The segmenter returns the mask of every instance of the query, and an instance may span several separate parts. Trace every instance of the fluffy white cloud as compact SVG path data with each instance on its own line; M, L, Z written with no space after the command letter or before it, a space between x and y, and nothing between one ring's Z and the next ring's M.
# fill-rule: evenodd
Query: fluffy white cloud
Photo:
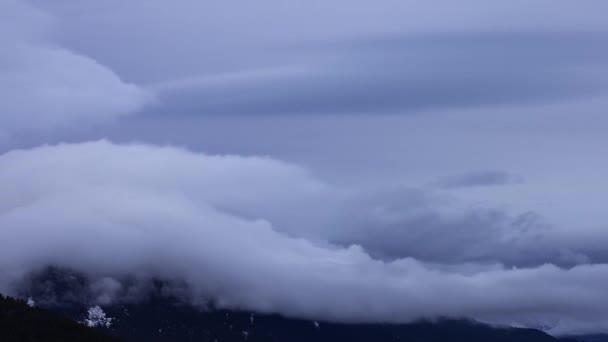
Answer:
M113 72L89 57L75 53L54 43L52 35L54 18L20 1L9 0L0 3L0 12L3 16L0 26L0 43L3 47L0 59L0 91L3 100L0 104L0 135L6 140L15 135L31 132L47 131L68 126L86 125L111 119L139 110L151 97L146 92L131 84L125 83Z
M0 241L0 259L1 289L10 290L10 284L26 274L48 264L70 267L91 277L97 283L128 276L156 277L184 281L192 291L192 300L200 303L210 299L223 307L251 309L299 316L349 321L405 321L423 316L466 316L499 323L548 324L556 333L593 330L607 331L608 309L602 304L608 297L602 285L608 278L608 264L582 265L567 269L549 265L516 269L488 263L440 265L407 258L384 261L373 258L357 245L341 247L329 243L319 231L307 238L298 237L278 225L282 215L293 215L294 222L304 217L297 212L304 206L315 206L315 210L303 210L306 214L347 210L365 212L365 207L341 208L337 199L348 200L354 193L322 182L300 167L267 158L203 155L175 148L138 145L117 145L101 141L93 143L51 146L7 153L0 157L0 184L4 191L0 203L0 222L3 237ZM372 195L363 205L373 207L374 199ZM306 229L305 221L296 224L301 231ZM112 285L110 293L116 293L115 281ZM341 229L327 225L323 229ZM107 302L107 296L96 294Z

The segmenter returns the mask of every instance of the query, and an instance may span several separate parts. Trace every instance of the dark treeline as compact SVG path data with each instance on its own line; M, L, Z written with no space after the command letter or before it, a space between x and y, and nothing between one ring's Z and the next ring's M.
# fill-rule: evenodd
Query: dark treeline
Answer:
M0 294L0 342L69 342L73 341L92 342L121 342L120 338L110 337L95 329L87 327L76 322L58 315L47 310L35 307L30 307L23 301L4 296Z
M140 298L133 301L125 301L101 307L112 320L111 328L101 331L131 342L328 342L409 342L558 342L575 341L568 339L559 339L535 329L505 328L495 327L469 320L447 319L414 322L406 324L345 324L290 318L277 315L222 310L210 305L204 310L189 304L187 300L175 296L180 285L160 280L152 280L145 286L141 286ZM33 297L37 304L54 312L28 307L24 302L2 297L0 308L0 342L25 341L113 341L93 330L73 322L83 319L88 307L94 305L87 278L73 271L52 267L32 276L20 286L22 298ZM73 319L59 318L56 314Z

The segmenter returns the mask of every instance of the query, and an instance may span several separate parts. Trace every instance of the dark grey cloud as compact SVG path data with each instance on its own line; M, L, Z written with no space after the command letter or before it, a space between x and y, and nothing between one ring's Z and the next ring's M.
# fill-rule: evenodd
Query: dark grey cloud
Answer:
M444 188L462 188L484 186L494 186L505 185L520 184L524 182L524 177L520 175L502 171L480 171L471 173L449 177L440 180L432 184L432 185Z
M386 260L410 257L429 262L451 265L471 263L498 263L511 267L535 267L548 263L566 267L591 262L608 262L608 257L595 247L584 247L570 237L560 236L558 229L536 212L513 212L502 208L487 206L472 206L466 202L424 189L402 189L394 188L371 191L346 199L333 210L332 229L316 233L334 243L345 246L360 245L373 256Z
M404 36L381 36L298 49L294 53L311 55L310 63L301 68L285 69L228 75L224 77L194 79L157 87L160 104L148 111L164 115L191 115L342 114L366 114L387 113L410 114L434 108L448 108L515 105L558 102L570 98L590 95L605 90L607 85L603 77L608 69L608 50L602 42L608 39L608 33L600 32L574 33L545 33L531 32L509 33L408 34Z

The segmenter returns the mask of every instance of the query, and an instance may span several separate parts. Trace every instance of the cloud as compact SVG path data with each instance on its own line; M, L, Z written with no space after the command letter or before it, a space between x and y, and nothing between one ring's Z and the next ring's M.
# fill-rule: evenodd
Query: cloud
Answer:
M191 300L200 304L210 300L222 307L276 312L292 316L343 321L406 321L425 316L465 316L499 323L551 321L554 331L584 329L592 322L598 322L593 330L608 331L604 324L608 311L602 303L607 299L602 285L608 278L608 266L604 264L580 264L568 269L547 264L534 267L510 268L492 262L431 263L409 257L381 261L371 257L363 247L353 244L342 247L331 242L321 230L340 230L339 221L332 216L322 226L306 215L336 212L359 221L365 211L377 213L378 197L351 189L342 189L317 179L304 168L269 158L205 155L174 148L142 145L118 145L101 141L91 143L49 146L6 153L0 157L0 181L5 195L0 200L0 222L4 237L0 242L1 289L10 291L10 284L47 265L68 267L87 275L95 285L93 290L105 303L120 286L116 282L126 277L154 277L182 281L188 286ZM438 234L419 241L431 249L446 236ZM405 193L409 203L427 203L414 195ZM365 205L340 207L344 200ZM293 227L284 227L285 218L291 219ZM381 214L385 220L395 220L392 216Z
M3 100L0 104L0 135L10 138L24 133L35 132L44 132L60 128L91 124L106 121L135 112L151 100L151 95L133 84L124 83L119 77L110 70L89 57L75 53L55 43L53 37L54 18L24 2L11 0L0 3L0 12L11 19L0 22L0 43L3 47L3 52L0 58L0 90Z
M602 147L607 63L605 1L517 0L500 4L477 0L426 4L395 0L372 5L365 1L307 2L296 9L273 0L238 6L224 2L185 1L170 5L157 1L6 1L0 4L0 45L6 48L0 58L0 143L10 147L67 139L61 129L79 128L69 142L108 136L124 141L177 142L210 150L281 155L275 158L204 154L185 149L139 144L118 145L107 141L51 145L0 154L0 290L18 292L14 285L48 265L72 268L88 276L91 294L100 305L122 299L130 279L161 278L181 285L192 303L274 312L292 316L343 321L405 321L425 316L465 316L491 322L543 327L553 333L608 331L605 283L608 277L607 235L604 228ZM465 172L469 170L510 170L514 165L536 182L515 187L496 187L520 181L520 176L499 171ZM99 130L84 127L137 113L142 115ZM316 175L320 165L336 172L337 185ZM293 165L302 155L315 156L318 165ZM343 180L366 168L365 182ZM517 209L501 204L506 192ZM439 186L416 188L436 178ZM534 210L540 208L555 214L549 218ZM411 115L433 111L444 115Z
M520 184L524 182L524 178L519 175L501 171L481 171L462 175L450 177L443 179L434 184L440 187L449 189L452 188L462 188L484 186L492 186L507 185Z
M566 0L519 0L496 4L481 0L463 0L458 3L442 0L429 4L414 0L387 0L374 4L361 0L334 0L330 2L317 0L294 4L276 0L262 0L249 4L212 0L207 1L185 0L169 5L161 0L106 1L99 3L92 1L77 2L66 0L49 1L32 0L33 3L56 15L59 19L59 35L62 42L100 61L128 79L140 83L158 82L195 75L208 75L216 73L249 70L306 63L315 57L307 54L290 52L294 44L311 43L389 33L405 33L505 31L510 32L604 30L608 28L603 14L608 8L603 0L592 0L576 3Z
M600 43L608 38L604 32L574 32L553 33L525 32L515 33L494 32L383 35L357 39L320 43L316 46L292 48L292 52L315 56L305 66L252 71L213 77L201 77L199 81L173 82L155 87L162 102L150 112L165 115L228 115L341 114L376 114L380 113L413 114L430 109L502 106L557 102L606 91L608 85L601 76L606 74L608 50Z

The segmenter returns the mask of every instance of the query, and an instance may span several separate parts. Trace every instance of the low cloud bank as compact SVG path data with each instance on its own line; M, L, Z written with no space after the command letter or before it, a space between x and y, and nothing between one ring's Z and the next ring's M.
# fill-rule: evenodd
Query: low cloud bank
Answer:
M551 232L545 225L530 225L513 235L510 215L480 221L492 229L478 239L444 239L445 234L455 234L453 223L471 214L457 212L462 208L419 191L408 190L401 193L340 188L318 179L299 166L268 158L206 155L175 148L140 145L118 145L103 141L52 146L10 152L0 156L0 183L4 191L0 203L0 224L3 236L0 243L0 290L15 293L15 283L50 264L85 273L106 303L123 285L119 280L130 276L155 277L183 282L191 292L190 299L201 305L211 300L220 307L276 312L291 316L342 321L379 321L402 322L422 317L444 316L469 317L497 323L541 326L553 333L608 331L605 284L608 279L608 264L572 257L570 267L558 267L564 247L548 237ZM374 239L357 235L371 227L355 225L364 219L379 235L403 242L402 256L376 258L364 244ZM534 243L547 264L515 267L505 266L501 253L471 251L484 246L484 240L490 246L511 247L534 259ZM426 227L437 235L426 235L424 242L415 235L423 233L410 218L429 211L429 207L436 206L435 217L440 224ZM439 253L424 256L415 250L413 241ZM531 245L521 245L516 235L536 234L537 239L524 239ZM476 232L462 227L456 231L463 235ZM396 203L405 203L401 218ZM448 244L463 244L459 249ZM348 243L360 239L362 244ZM585 251L568 251L573 255Z

